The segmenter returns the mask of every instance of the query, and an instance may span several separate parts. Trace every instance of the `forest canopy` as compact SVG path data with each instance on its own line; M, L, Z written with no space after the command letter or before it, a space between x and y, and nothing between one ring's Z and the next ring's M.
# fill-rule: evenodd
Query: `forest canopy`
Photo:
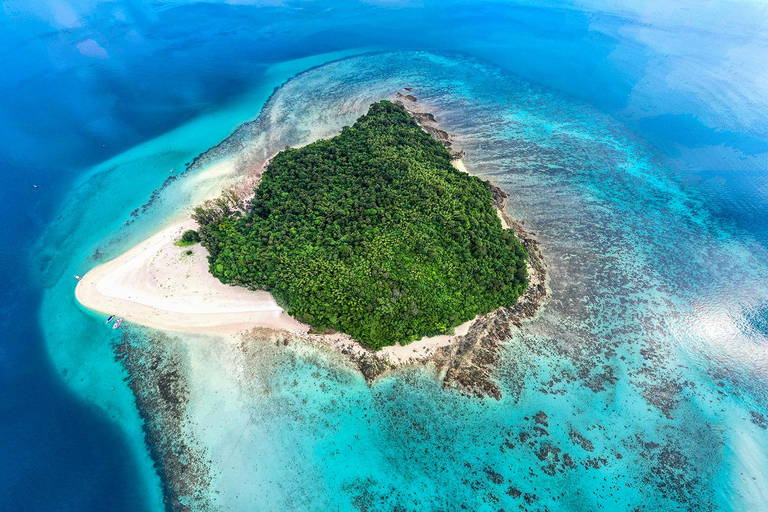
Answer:
M512 231L501 227L488 183L453 168L448 149L424 131L402 107L386 100L373 104L366 115L331 139L318 141L298 149L289 148L276 155L267 168L249 208L242 212L229 207L226 201L214 208L197 207L200 239L209 252L210 272L224 283L269 291L288 313L318 329L334 329L346 333L373 349L452 331L455 326L499 307L513 305L527 286L526 253Z

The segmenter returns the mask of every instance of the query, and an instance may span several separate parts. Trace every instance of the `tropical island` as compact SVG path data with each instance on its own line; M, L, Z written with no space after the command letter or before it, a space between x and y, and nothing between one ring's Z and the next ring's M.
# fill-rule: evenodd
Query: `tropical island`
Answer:
M283 345L298 341L340 353L370 381L401 365L430 363L443 384L473 395L501 397L493 377L503 343L523 320L535 316L547 295L547 270L534 234L504 212L506 192L469 174L463 163L464 152L453 149L451 137L414 96L397 93L391 100L374 103L366 115L334 137L281 151L250 166L240 183L196 207L191 218L173 222L124 253L89 270L76 285L76 300L93 312L125 318L124 335L135 324L161 330L212 334L239 344L274 342ZM195 159L212 175L235 169L235 157L211 158L215 148Z
M194 210L202 245L209 251L210 272L223 283L269 292L286 312L319 331L337 330L374 349L436 335L450 334L456 326L503 306L512 306L527 287L526 252L512 230L503 228L495 209L490 184L453 167L448 149L420 127L402 106L386 100L372 104L368 112L334 138L320 140L298 149L288 148L272 158L248 207L238 200L210 202Z

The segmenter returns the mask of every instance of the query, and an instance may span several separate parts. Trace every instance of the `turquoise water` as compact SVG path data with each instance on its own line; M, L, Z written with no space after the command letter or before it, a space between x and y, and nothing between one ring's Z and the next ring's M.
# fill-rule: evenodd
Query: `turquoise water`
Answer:
M752 4L710 4L689 17L681 7L541 5L486 4L391 7L374 11L370 5L317 6L289 15L290 7L166 6L148 13L132 5L131 21L94 32L95 20L118 16L72 4L84 29L111 54L114 76L127 77L119 62L185 48L187 58L160 58L119 86L87 66L114 97L88 95L70 86L72 75L26 88L3 107L0 128L19 150L4 158L13 192L20 196L21 220L6 224L8 239L27 249L32 264L4 265L17 296L3 297L4 321L15 330L0 359L7 374L27 372L13 354L40 330L46 371L69 396L17 387L2 397L5 419L40 410L24 426L2 425L12 453L0 508L16 509L162 509L174 468L164 467L159 440L144 433L159 427L175 449L186 443L200 461L199 481L174 497L205 510L765 510L768 497L765 373L768 369L766 182L765 98L757 70L766 44L755 22L765 12ZM537 233L549 268L551 297L540 315L512 333L496 377L504 395L500 401L471 399L441 389L428 367L399 370L370 386L335 353L305 344L240 343L203 336L165 337L128 326L123 339L74 302L72 277L123 251L238 177L208 173L218 159L236 154L241 171L277 149L331 135L363 113L369 103L409 86L465 151L468 170L509 191L508 212ZM158 406L155 363L173 370L182 402L178 426ZM14 119L27 97L39 99L54 118L39 139ZM61 135L66 109L42 99L53 82L74 108L66 113L89 126L87 134ZM15 457L27 444L8 441L19 430L31 439L35 428L64 432L27 458ZM48 413L48 400L84 404L70 416L97 419L66 422ZM228 136L241 123L256 119L182 174L187 163ZM55 474L76 476L48 492L30 493ZM28 180L46 176L43 197L27 198ZM132 349L129 360L115 362L116 345L125 340ZM12 322L14 307L29 311L29 323ZM163 115L119 113L130 104ZM431 52L396 51L347 56L382 49L430 48ZM119 46L119 39L137 40L131 29L146 37L141 44ZM107 123L100 108L120 104ZM195 41L217 41L212 48L193 50ZM49 53L67 44L45 39ZM18 85L22 78L5 78L2 87ZM22 21L3 24L21 33ZM41 295L19 300L31 288Z
M744 330L744 317L765 305L766 251L732 224L716 218L704 208L707 201L655 160L653 152L610 117L500 72L497 68L445 54L384 54L360 59L350 59L309 72L286 84L266 107L266 117L290 111L293 117L279 125L293 145L331 121L322 114L361 106L408 85L467 152L467 168L511 192L509 212L538 234L550 269L552 296L540 317L514 332L498 375L505 397L499 403L466 399L443 392L426 371L402 371L368 390L358 377L313 377L314 365L299 358L291 365L279 362L265 383L272 390L267 399L259 399L250 420L257 430L277 432L279 461L271 473L281 475L251 495L270 503L284 495L280 508L301 509L301 500L319 508L509 509L523 503L531 509L589 510L601 507L628 510L757 510L766 502L765 429L753 419L765 414L764 390L756 383L765 369L764 333ZM254 438L253 453L242 458L263 461L275 447L260 437ZM298 469L310 467L324 492L307 484ZM237 493L229 484L219 496L222 503ZM313 111L296 113L298 104L313 104ZM542 410L548 418L537 426L533 417ZM241 439L236 450L248 454L250 449ZM744 293L724 294L723 290L737 288ZM337 130L348 118L334 120Z
M512 194L507 210L538 234L550 271L551 299L537 318L515 331L505 347L498 380L504 394L501 401L469 399L441 389L429 370L414 368L396 372L370 387L338 357L317 348L293 344L279 349L266 342L242 350L238 343L196 336L162 341L132 341L148 361L152 352L169 351L162 359L179 363L189 395L182 435L208 458L205 507L299 510L358 509L505 509L590 510L611 504L622 511L644 506L651 510L742 510L762 507L768 485L763 466L768 435L757 419L765 414L764 391L757 383L766 362L759 332L750 332L751 347L744 347L743 318L765 303L768 261L756 242L705 209L706 197L663 167L651 150L617 122L589 107L529 84L488 64L444 53L379 53L329 64L296 76L273 95L257 120L243 127L210 158L236 155L243 168L279 148L331 135L360 115L369 103L407 85L453 134L471 171L498 184ZM78 338L97 345L86 347L64 344L58 328L47 333L54 361L70 373L74 385L127 425L139 424L132 409L116 411L130 401L128 388L118 388L124 371L118 365L104 366L113 356L111 346L96 334L101 322L77 318ZM196 202L185 177L164 189L159 203L178 207ZM67 275L44 299L61 304L72 287ZM105 251L118 251L137 239L117 236ZM90 246L75 261L87 262ZM722 289L745 290L724 297ZM163 425L162 414L147 419ZM146 371L139 362L129 373ZM80 205L78 219L89 219ZM147 229L158 222L142 219Z
M146 447L140 419L132 393L125 384L126 373L115 360L112 344L116 333L104 331L102 319L81 308L74 299L72 275L84 273L94 265L113 258L172 221L189 215L193 206L212 194L217 196L225 181L194 181L195 169L184 172L186 164L199 155L199 148L213 146L234 129L233 119L248 119L268 98L273 88L301 70L360 51L353 50L282 63L264 73L271 82L214 113L204 116L94 167L74 185L72 196L36 247L40 275L49 278L42 301L40 322L53 364L70 387L96 404L123 428L141 467L146 488L152 491L147 498L153 508L161 504L160 485ZM165 191L137 218L128 213L149 203L154 186L171 176L170 169L183 174L174 187L157 189ZM58 311L53 323L49 311ZM72 257L61 258L62 253Z

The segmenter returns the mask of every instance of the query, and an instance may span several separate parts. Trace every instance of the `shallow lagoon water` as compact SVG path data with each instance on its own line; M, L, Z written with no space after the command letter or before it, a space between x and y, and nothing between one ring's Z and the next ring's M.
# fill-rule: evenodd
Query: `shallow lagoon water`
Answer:
M512 333L497 375L504 398L479 400L443 390L428 366L399 370L369 386L340 356L319 347L265 340L245 342L201 336L160 335L128 327L121 349L147 424L172 444L187 443L188 453L176 447L152 453L166 463L179 453L192 455L198 466L194 488L165 488L166 495L194 508L286 510L495 510L521 507L528 510L646 509L651 510L758 510L767 499L765 388L760 383L765 370L764 332L743 329L766 301L764 288L768 262L758 243L705 208L707 189L666 170L660 156L616 121L577 101L559 96L479 61L451 54L400 52L349 58L304 72L277 89L255 121L245 125L188 171L204 176L207 163L234 156L242 172L282 147L333 135L365 111L368 104L407 86L467 153L466 164L470 171L501 186L511 194L507 211L538 235L550 272L551 296L540 315ZM85 335L99 350L65 349L81 358L75 365L98 367L115 356L102 336ZM197 198L181 178L159 192L158 205L190 206ZM109 410L115 407L109 393L93 393L109 378L89 372L93 385L80 388ZM169 414L156 390L167 376L174 375L173 414ZM101 320L94 319L80 328L96 330ZM107 246L116 252L127 244L119 240ZM131 402L123 385L118 403ZM725 295L721 291L735 286L744 293ZM149 438L155 447L163 445L161 438ZM52 341L52 354L64 350ZM114 379L124 375L113 365ZM221 176L210 187L227 183Z
M142 422L137 413L134 399L124 382L126 374L114 360L113 343L116 333L104 329L103 319L84 310L77 304L73 294L73 274L84 274L90 267L116 256L175 219L188 216L192 207L208 197L214 197L237 177L222 173L196 173L194 169L185 175L186 165L199 155L199 148L215 145L234 128L233 120L253 117L275 87L300 70L362 50L351 50L282 63L267 70L265 86L255 90L215 112L197 119L90 169L74 186L75 191L35 247L35 280L43 279L47 290L42 299L40 322L52 362L69 386L105 411L126 433L133 453L142 468L139 473L148 492L146 501L156 508L161 504L160 483L145 445ZM160 191L176 181L180 184L161 197L153 189ZM140 215L131 215L137 209Z

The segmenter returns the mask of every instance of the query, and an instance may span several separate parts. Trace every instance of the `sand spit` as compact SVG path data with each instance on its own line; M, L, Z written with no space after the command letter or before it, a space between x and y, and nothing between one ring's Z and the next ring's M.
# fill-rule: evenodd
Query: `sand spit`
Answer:
M373 351L342 333L314 334L309 326L290 317L268 293L223 284L208 272L207 251L199 245L180 247L175 244L185 230L198 227L191 219L166 228L116 258L89 271L76 286L76 299L87 308L105 315L115 314L129 322L161 330L211 333L251 340L298 340L330 346L343 354L371 381L400 366L431 363L445 387L452 387L471 395L500 397L500 392L492 378L498 362L500 343L509 338L512 326L535 315L547 294L545 265L534 236L503 212L506 192L489 183L502 225L506 228L512 227L528 252L529 288L514 306L501 308L456 327L454 334L424 338L403 346L399 345ZM468 172L462 160L464 153L453 149L450 135L436 126L434 114L413 111L417 100L413 95L397 95L408 103L404 106L424 129L443 143L452 152L454 167L463 172ZM248 178L248 187L240 187L244 198L258 182L259 174Z
M108 315L115 314L130 322L166 331L211 332L234 334L256 325L299 333L307 327L287 315L267 292L255 292L221 283L208 272L207 252L202 246L180 247L175 245L185 230L196 228L194 221L188 220L166 228L118 257L89 271L78 283L75 292L77 300L86 308Z

